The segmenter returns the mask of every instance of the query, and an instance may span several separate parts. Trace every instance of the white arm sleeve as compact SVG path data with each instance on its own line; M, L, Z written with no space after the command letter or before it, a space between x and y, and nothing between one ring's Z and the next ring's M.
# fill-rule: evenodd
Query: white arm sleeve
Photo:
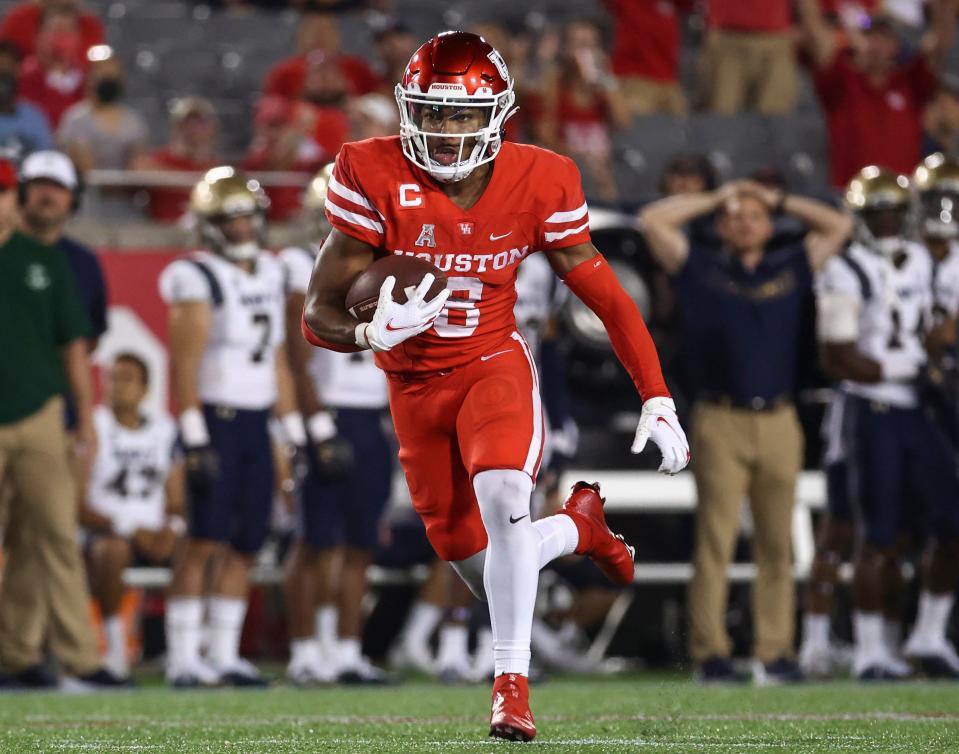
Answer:
M313 265L310 254L301 248L295 247L289 247L280 252L279 259L282 265L285 279L285 291L287 295L294 293L306 294L312 273Z
M159 278L159 291L162 299L169 304L180 303L188 301L211 301L212 295L209 282L195 265L186 260L181 259L173 262L164 269Z
M819 341L829 343L855 342L859 335L859 317L862 307L861 299L846 294L829 292L820 294L817 298L817 335Z

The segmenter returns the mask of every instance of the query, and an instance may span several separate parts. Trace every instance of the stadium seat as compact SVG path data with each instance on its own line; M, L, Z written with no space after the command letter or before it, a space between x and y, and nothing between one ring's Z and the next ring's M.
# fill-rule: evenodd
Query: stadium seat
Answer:
M688 134L688 123L687 119L666 115L655 115L636 118L631 125L614 134L614 172L624 200L628 203L653 191L666 164L673 155L691 149Z

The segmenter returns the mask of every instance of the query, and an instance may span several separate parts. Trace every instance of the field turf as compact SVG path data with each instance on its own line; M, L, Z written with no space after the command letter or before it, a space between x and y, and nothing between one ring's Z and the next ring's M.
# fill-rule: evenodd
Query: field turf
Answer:
M646 675L612 680L555 679L534 688L533 699L540 735L532 745L489 741L484 721L489 708L487 688L450 688L420 681L385 689L299 691L281 686L262 691L220 691L172 692L157 686L130 692L80 696L25 693L0 695L0 752L210 752L282 754L300 752L410 753L501 752L512 746L539 752L853 752L959 753L959 684L916 683L866 686L845 682L787 688L701 688L684 679Z

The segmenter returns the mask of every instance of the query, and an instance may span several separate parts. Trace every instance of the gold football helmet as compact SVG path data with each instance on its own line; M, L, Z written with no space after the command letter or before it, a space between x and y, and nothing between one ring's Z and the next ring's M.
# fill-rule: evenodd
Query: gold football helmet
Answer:
M331 226L325 215L326 200L329 184L332 177L333 163L329 163L318 171L311 180L305 190L302 202L305 214L310 224L311 241L320 246L331 230Z
M913 180L919 199L918 216L920 232L923 236L947 240L959 238L959 159L936 153L927 157L915 170Z
M845 194L846 205L857 215L857 239L870 248L885 254L892 254L899 250L907 233L911 199L909 179L890 170L872 165L864 168L849 182Z
M244 173L230 166L222 166L209 169L191 191L190 208L197 221L197 225L202 241L214 252L222 255L233 261L252 260L265 244L265 215L269 205L269 200L258 182L247 177ZM229 238L222 227L225 221L244 216L251 217L254 231L254 238Z

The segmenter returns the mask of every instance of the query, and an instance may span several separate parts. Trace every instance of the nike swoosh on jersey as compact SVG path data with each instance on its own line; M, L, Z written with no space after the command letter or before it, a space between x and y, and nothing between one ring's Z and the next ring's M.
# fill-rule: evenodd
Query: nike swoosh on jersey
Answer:
M492 241L499 240L508 236L511 235L512 231L506 233L501 235L495 235L491 233L489 236L489 240Z
M511 524L514 524L527 517L530 514L524 514L524 515L517 518L515 518L511 516L509 518Z
M513 349L509 349L487 355L481 356L480 359L482 361L486 361L500 355L507 353L512 352Z

